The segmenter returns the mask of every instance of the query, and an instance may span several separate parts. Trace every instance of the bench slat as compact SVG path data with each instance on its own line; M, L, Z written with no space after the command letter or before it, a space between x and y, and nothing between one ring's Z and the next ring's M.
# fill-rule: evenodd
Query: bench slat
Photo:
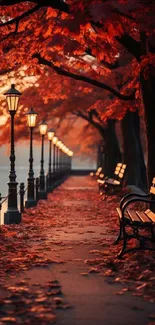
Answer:
M105 180L96 179L98 180L96 181L100 184L104 184L105 182Z
M128 215L130 218L132 222L136 222L140 223L141 221L137 214L136 215L136 211L132 210L127 210Z
M136 213L140 219L143 223L151 223L151 221L143 211L136 211Z
M155 187L151 186L150 191L150 193L155 194Z
M119 185L120 185L120 181L114 180L114 184Z
M149 209L148 208L145 212L145 214L149 217L147 218L151 218L150 219L154 224L155 222L155 213L154 213Z

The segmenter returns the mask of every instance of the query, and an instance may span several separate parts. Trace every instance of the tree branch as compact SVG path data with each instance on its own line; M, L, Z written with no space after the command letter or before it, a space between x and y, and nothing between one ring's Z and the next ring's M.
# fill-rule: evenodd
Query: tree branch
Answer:
M140 62L140 58L142 54L141 53L141 43L137 41L128 34L126 33L125 33L120 37L116 36L115 38L120 44L124 46L126 50L130 53L136 58L138 62ZM102 24L98 22L90 21L91 25L95 28L96 27L100 29L101 28L103 28L103 24Z
M126 33L120 37L115 37L118 42L125 47L127 51L131 53L137 60L139 62L140 62L141 52L141 43L132 38L129 34Z
M50 7L61 11L66 13L70 13L70 8L68 4L67 4L62 0L51 0L53 1L47 0L29 0L29 2L37 3L37 5L31 9L19 16L2 24L0 24L0 26L5 26L13 23L20 20L42 7ZM141 43L132 38L129 34L126 33L120 37L116 37L116 40L121 44L136 58L138 62L140 62L141 50ZM12 0L0 0L0 6L18 4L16 3L26 2L23 0L18 0L20 1L15 0L11 1ZM103 24L90 20L90 23L95 27L99 28L103 28ZM133 19L133 17L121 12L120 12L117 8L113 11L128 18L129 19Z
M107 68L111 70L118 68L120 65L119 64L119 60L118 60L113 63L109 63L102 60L102 61L99 62L102 64ZM92 52L91 48L87 48L85 52L85 53L89 55L93 58L97 58L92 54Z
M69 7L69 5L62 0L29 0L29 2L36 3L41 7L50 7L59 10L63 12L68 13L70 12ZM24 0L18 0L20 1L14 0L0 0L0 6L9 6L20 3L25 2L27 2Z
M37 58L39 63L44 65L48 66L54 70L57 74L72 78L76 80L84 81L85 82L95 86L99 88L104 89L114 94L114 95L122 100L134 100L135 98L135 90L132 94L128 95L125 95L120 93L116 90L114 89L110 86L104 83L91 78L73 73L66 70L60 67L55 66L52 62L45 59L46 58L41 57L39 53L37 53L33 55L33 58Z
M103 137L105 133L105 130L102 124L96 122L90 119L89 116L86 115L80 111L76 110L78 111L74 111L72 114L82 118L92 125L93 127L97 129L101 136Z
M0 27L2 27L10 25L16 23L16 30L14 31L17 31L18 27L19 21L33 13L39 9L40 9L40 5L38 4L32 8L28 10L22 14L10 20L3 23L0 23Z
M116 8L112 10L113 12L118 14L123 17L128 18L130 20L135 21L135 20L132 16L121 11L117 8Z

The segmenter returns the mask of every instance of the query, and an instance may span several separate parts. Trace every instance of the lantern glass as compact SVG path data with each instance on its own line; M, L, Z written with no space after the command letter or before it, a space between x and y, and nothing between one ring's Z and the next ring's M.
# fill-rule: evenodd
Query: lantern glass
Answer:
M69 149L69 154L68 154L71 158L73 156L73 152L70 150Z
M47 131L47 123L44 121L42 121L39 126L40 133L41 135L45 135Z
M66 149L65 145L63 145L62 150L64 153L65 151L65 147Z
M56 144L58 140L58 138L57 137L53 137L52 141L54 145L55 144Z
M28 125L31 129L32 128L36 126L36 119L38 114L32 109L34 108L29 109L31 110L25 115L27 115L27 119Z
M56 145L58 148L61 143L61 141L59 139L56 144Z
M16 85L12 84L10 89L3 94L6 95L6 98L8 105L9 112L13 112L12 111L16 112L18 108L19 98L21 94L16 88L15 90L15 86Z
M50 129L48 132L48 140L50 140L50 142L53 138L55 133L53 129Z

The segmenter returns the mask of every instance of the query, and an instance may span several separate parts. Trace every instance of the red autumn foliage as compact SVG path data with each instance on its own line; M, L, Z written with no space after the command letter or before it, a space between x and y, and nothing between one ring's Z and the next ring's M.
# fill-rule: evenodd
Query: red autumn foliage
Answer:
M39 87L36 92L33 86L25 92L26 102L23 98L24 106L30 106L35 103L40 113L40 119L43 115L42 110L43 105L47 116L51 114L51 103L59 101L57 107L61 106L61 116L65 116L66 112L70 112L77 99L73 94L73 89L79 87L81 102L79 102L80 108L84 111L95 105L99 114L104 121L109 117L121 119L127 110L139 106L139 74L141 69L147 78L149 65L154 66L154 53L148 53L137 60L139 46L142 32L146 34L149 42L153 47L154 41L154 17L155 5L140 0L124 2L120 0L114 2L110 0L103 4L102 1L69 1L65 3L60 1L50 4L44 4L40 1L33 3L24 1L19 3L15 0L11 3L2 1L0 5L2 16L0 27L0 36L1 44L0 49L1 67L1 75L7 72L14 71L14 76L20 84L22 76L25 81L25 75L40 77L37 81ZM81 85L70 82L67 77L85 81ZM122 99L134 99L136 96L137 102L123 102ZM29 88L29 82L22 82L21 88ZM90 103L91 92L95 93L96 100ZM100 100L96 86L103 92ZM104 88L114 95L112 97L105 93ZM68 98L70 103L68 108L66 103ZM99 101L104 99L103 105ZM64 74L63 78L57 77ZM4 141L5 134L1 137ZM22 126L19 133L22 134ZM131 46L128 48L129 42Z

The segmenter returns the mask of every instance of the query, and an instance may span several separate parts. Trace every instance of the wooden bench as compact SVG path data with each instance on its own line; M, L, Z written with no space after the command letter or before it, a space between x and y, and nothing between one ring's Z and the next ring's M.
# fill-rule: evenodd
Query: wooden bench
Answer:
M99 187L103 185L105 182L105 180L111 179L107 177L109 176L104 177L106 176L101 172L99 176L98 177L97 181L99 185ZM117 163L114 173L114 179L117 179L117 177L121 168L122 164L123 163Z
M120 202L120 206L117 210L119 218L120 225L120 229L118 237L115 242L115 245L122 240L122 246L121 250L118 255L118 257L122 257L126 253L142 249L145 250L155 250L155 236L154 232L155 220L155 214L150 208L144 209L138 208L140 209L135 209L131 208L131 204L138 202L139 203L155 204L155 200L152 200L152 196L155 195L155 178L153 178L152 185L148 194L141 194L131 193L124 196ZM130 239L134 238L139 241L139 245L134 247L127 247Z
M92 177L99 177L99 176L102 172L103 168L102 167L98 167L97 171L95 173L91 172L90 175Z
M114 178L106 178L102 181L98 181L99 185L100 183L100 188L103 192L104 194L115 192L116 189L119 189L123 187L123 185L125 174L126 169L127 165L125 164L120 163L116 166L114 174Z

